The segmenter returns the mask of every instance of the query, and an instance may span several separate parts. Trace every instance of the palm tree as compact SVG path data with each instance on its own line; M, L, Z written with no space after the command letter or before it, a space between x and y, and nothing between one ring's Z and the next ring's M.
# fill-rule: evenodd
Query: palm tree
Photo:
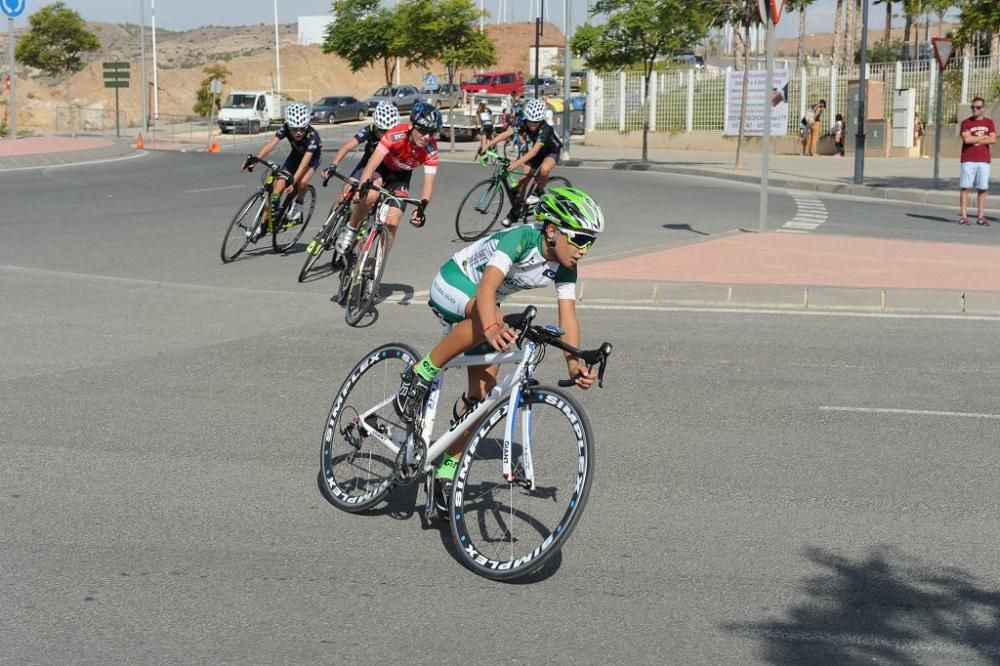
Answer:
M837 0L834 25L833 52L833 66L838 68L841 64L842 55L841 42L841 28L844 0Z
M786 4L786 8L793 11L797 11L799 15L799 38L796 59L796 69L800 69L803 65L804 61L806 22L806 8L816 0L787 0Z
M887 44L891 41L892 19L892 5L895 0L874 0L873 4L884 4L886 9L886 15L883 40Z

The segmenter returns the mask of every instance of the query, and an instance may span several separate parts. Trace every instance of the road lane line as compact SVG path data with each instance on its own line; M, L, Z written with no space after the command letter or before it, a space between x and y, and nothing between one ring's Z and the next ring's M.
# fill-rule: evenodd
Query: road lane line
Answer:
M147 150L120 157L116 157L89 161L60 164L44 165L22 167L4 168L0 168L0 172L6 173L30 170L64 168L68 167L93 165L97 164L110 163L134 159L138 157L142 157L149 154Z
M209 192L226 190L247 188L247 185L235 185L233 186L224 186L208 188L200 189L194 189L182 191L185 193L194 193Z
M1000 414L977 413L931 410L926 410L891 408L844 407L836 406L822 406L818 409L824 411L858 413L884 414L901 415L930 416L956 417L1000 420Z

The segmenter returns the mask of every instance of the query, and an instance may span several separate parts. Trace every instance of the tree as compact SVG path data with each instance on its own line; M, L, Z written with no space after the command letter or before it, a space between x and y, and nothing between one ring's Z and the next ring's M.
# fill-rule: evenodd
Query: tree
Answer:
M391 86L397 58L408 54L399 50L401 46L398 36L397 16L400 10L398 5L394 12L381 7L381 0L334 0L332 7L336 19L327 27L323 48L325 53L332 53L346 60L352 72L357 72L377 61L382 61L386 84Z
M587 67L599 71L609 71L641 64L645 83L646 96L642 105L643 123L642 160L648 161L648 106L650 97L653 93L649 85L651 74L659 57L680 52L685 48L702 40L709 30L713 17L711 3L693 3L682 0L596 0L589 15L605 14L605 24L595 26L588 23L578 28L571 41L571 49L586 60Z
M891 41L892 19L893 16L892 11L892 7L894 0L874 0L873 4L884 4L886 9L886 16L885 20L883 42L887 44ZM873 60L873 62L881 62L877 60Z
M413 66L426 67L431 61L439 61L446 66L448 82L452 83L458 68L483 68L496 64L498 59L495 43L477 28L481 14L471 0L409 0L399 6L398 26L399 30L395 46L405 54L406 62Z
M211 117L212 113L221 107L221 96L217 97L215 101L215 109L212 108L212 94L210 89L212 80L217 78L223 84L227 83L227 77L232 74L225 66L217 64L204 67L202 71L208 75L202 80L196 95L196 102L193 107L193 111L200 116L205 117Z
M804 60L806 25L806 8L816 0L787 0L786 7L791 10L797 11L799 15L799 37L796 58L796 68L798 69L802 67Z
M844 0L836 0L836 5L834 22L833 53L833 67L839 67L842 63L842 56L841 33L844 14Z
M738 43L738 53L742 56L743 68L743 77L740 107L741 111L737 140L735 163L736 168L742 168L742 147L746 126L746 113L749 82L749 72L748 59L750 43L750 31L752 27L760 23L759 12L755 0L715 0L715 25L723 25L727 23L734 26Z
M67 8L63 2L57 2L40 9L29 17L30 30L17 44L15 55L17 61L23 64L40 70L50 77L57 77L66 73L74 73L84 69L83 54L97 50L101 47L98 38L88 30L85 23L78 12Z
M975 43L979 35L983 33L991 33L991 57L1000 64L1000 19L1000 4L994 0L966 0L961 5L960 24L955 33L955 38L959 48Z

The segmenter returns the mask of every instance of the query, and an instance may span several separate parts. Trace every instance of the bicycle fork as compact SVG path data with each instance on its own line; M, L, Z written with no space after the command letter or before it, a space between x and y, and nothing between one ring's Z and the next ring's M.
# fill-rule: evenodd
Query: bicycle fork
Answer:
M523 383L519 383L511 393L508 402L508 413L502 450L502 476L507 482L522 483L530 490L535 490L535 484L531 451L531 409L530 404L522 400L523 389ZM524 471L524 478L518 478L513 472L512 450L514 437L517 427L517 421L518 411L520 407L524 408L521 420L522 440L522 459Z

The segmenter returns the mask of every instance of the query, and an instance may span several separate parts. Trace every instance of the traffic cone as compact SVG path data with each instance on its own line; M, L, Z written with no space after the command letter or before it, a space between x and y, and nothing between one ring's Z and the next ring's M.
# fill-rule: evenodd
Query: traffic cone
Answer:
M212 153L219 153L220 151L220 145L214 142L210 144L210 145L207 152Z
M140 150L144 148L144 142L143 137L141 132L140 132L137 137L136 144L136 149L140 149Z

